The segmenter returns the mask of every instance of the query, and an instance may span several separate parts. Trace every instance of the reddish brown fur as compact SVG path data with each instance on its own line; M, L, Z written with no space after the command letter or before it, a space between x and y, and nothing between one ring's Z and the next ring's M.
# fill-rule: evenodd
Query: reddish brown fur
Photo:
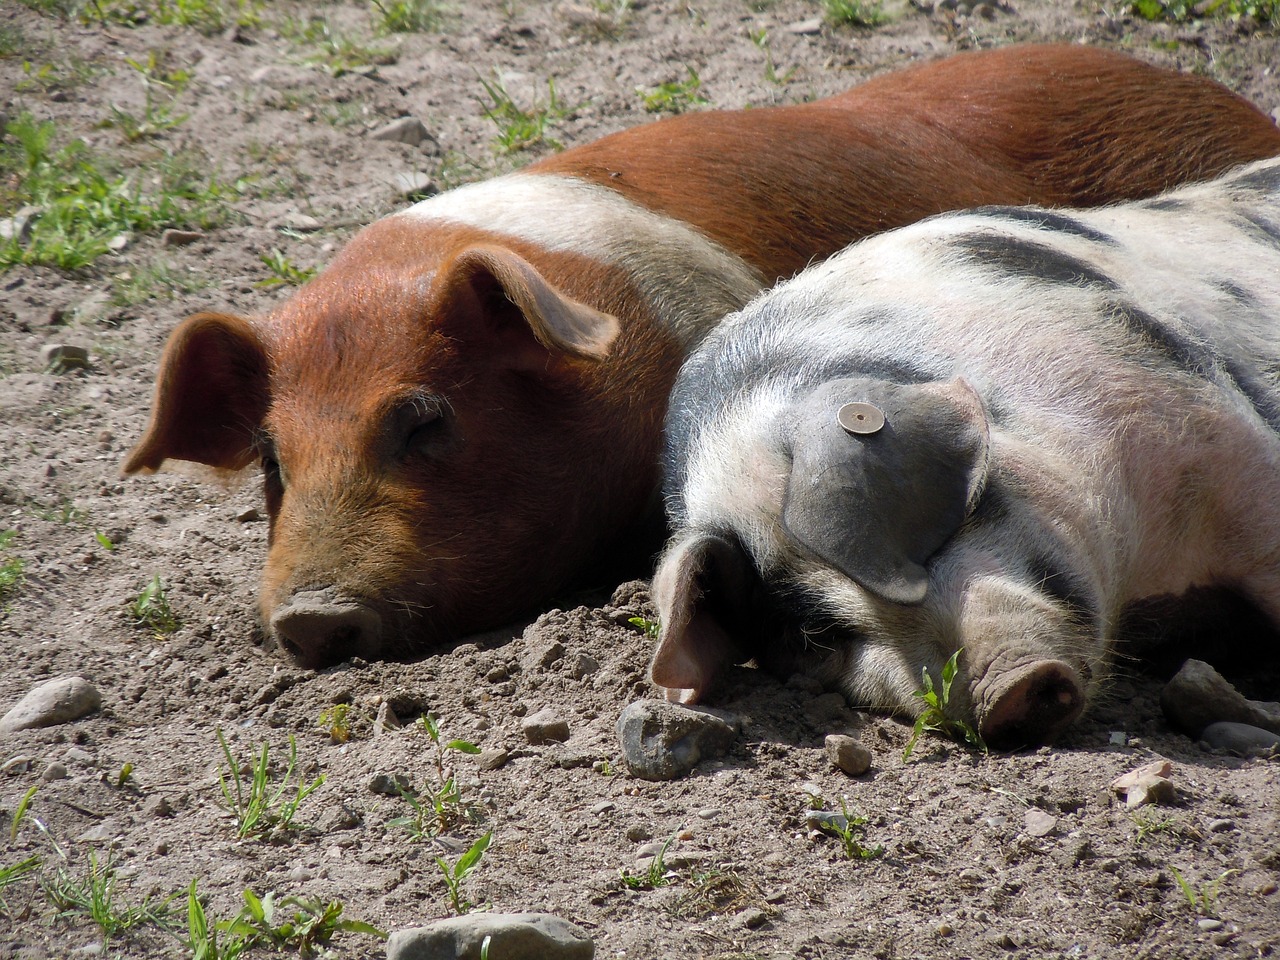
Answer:
M162 359L152 423L124 466L131 473L179 457L234 471L262 457L273 532L261 599L266 621L300 591L329 590L378 613L381 637L350 642L342 631L296 653L316 665L348 655L407 655L434 639L499 623L536 605L593 565L654 505L661 421L682 348L622 270L586 256L558 253L484 230L410 218L388 218L362 230L325 271L260 323L204 313L178 327ZM802 106L685 116L614 135L535 164L529 171L594 179L635 201L695 225L771 278L788 275L859 236L955 206L1028 201L1085 203L1153 194L1172 181L1210 175L1231 164L1280 152L1280 131L1250 105L1209 81L1155 70L1123 56L1064 45L976 54L892 74L830 100ZM569 311L615 316L619 334L546 330L511 304L521 300L500 266L533 266ZM446 415L434 422L418 413L434 404Z
M858 238L950 210L989 204L1091 205L1157 195L1175 184L1210 178L1240 163L1280 154L1280 130L1256 107L1208 78L1166 70L1105 49L1062 44L1021 46L964 54L880 76L845 93L813 103L750 111L691 114L620 132L534 164L528 171L580 176L608 186L640 204L693 223L773 279L787 277ZM672 157L682 158L679 176L672 176Z

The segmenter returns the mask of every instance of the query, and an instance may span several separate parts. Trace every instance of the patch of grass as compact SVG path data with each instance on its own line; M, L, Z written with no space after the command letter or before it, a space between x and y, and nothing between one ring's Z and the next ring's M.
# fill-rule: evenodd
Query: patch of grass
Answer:
M586 10L587 15L578 18L576 25L579 30L598 39L609 40L618 40L625 32L630 22L634 4L632 0L592 0Z
M75 5L75 14L84 22L114 23L126 26L137 26L148 22L163 25L189 27L206 36L217 35L233 25L252 26L260 23L264 0L236 0L232 3L225 0L86 0L82 0Z
M334 29L327 19L313 17L300 27L295 35L299 41L320 47L318 52L305 58L303 62L324 67L334 78L350 73L369 74L374 72L377 66L395 63L399 55L395 48L376 46L359 41Z
M692 67L686 66L688 76L683 80L664 83L651 90L637 89L637 93L641 96L646 112L682 113L694 107L707 105L710 101L699 93L701 82L699 75Z
M836 836L840 840L846 860L863 861L878 858L885 852L883 845L868 846L863 842L865 835L865 826L869 821L867 817L851 813L843 797L840 802L841 812L840 819L833 818L824 822L822 829Z
M1222 885L1236 870L1228 869L1214 879L1205 882L1197 886L1185 878L1177 868L1170 865L1170 869L1179 888L1188 902L1192 911L1210 917L1217 916L1217 905Z
M1263 24L1280 25L1280 0L1210 0L1206 3L1202 0L1135 0L1129 5L1131 10L1142 18L1152 21L1184 22L1188 20L1217 17L1237 19L1247 15Z
M635 890L652 890L666 885L672 882L665 861L666 854L674 840L673 836L665 842L659 851L652 859L644 873L640 874L633 874L621 868L619 872L621 881L625 887Z
M234 919L225 924L219 924L221 931L233 940L244 942L245 948L266 947L278 953L288 951L308 958L327 948L336 934L343 932L366 934L385 940L389 934L365 922L341 918L345 906L336 900L325 904L296 896L278 897L273 891L259 897L249 888L242 893L245 905Z
M884 24L890 19L883 9L880 0L822 0L824 19L832 25L848 25L860 27L874 27Z
M293 783L297 759L296 740L290 735L288 762L273 791L268 745L263 743L253 764L243 764L234 756L222 731L218 728L217 737L227 762L227 769L219 769L219 783L226 806L236 820L238 838L261 837L270 831L285 832L299 829L294 820L298 809L304 800L324 783L323 774L307 785L300 779Z
M50 16L57 16L65 19L74 16L78 11L85 4L86 0L21 0L24 6L37 12Z
M296 266L286 254L277 248L273 248L269 253L260 255L259 259L265 265L272 275L254 285L260 288L265 288L284 284L299 286L311 279L318 272L314 266L305 268Z
M401 796L411 806L412 814L387 821L389 826L405 827L414 840L428 839L465 822L477 819L475 808L466 801L452 771L447 764L448 755L453 752L471 755L481 752L476 745L460 739L444 740L438 720L430 715L419 718L418 727L432 739L434 750L433 779L424 783L420 791L401 789Z
M461 915L469 911L472 904L461 895L461 884L472 871L477 867L488 848L492 838L492 831L488 831L482 836L453 864L449 864L444 858L438 856L434 859L444 875L450 905L456 915Z
M109 861L100 865L95 854L90 851L88 872L82 877L75 877L60 869L51 883L46 886L46 895L58 911L58 919L81 915L88 917L101 929L106 938L147 924L166 926L172 895L155 902L148 896L138 905L126 905L117 898L117 876Z
M3 891L8 887L18 882L37 871L42 863L38 856L31 856L12 864L0 866L0 915L8 914L9 910L8 905L3 896Z
M38 790L38 785L34 785L26 791L11 816L9 843L15 842L19 831L23 822L26 818L32 802Z
M560 103L556 93L554 78L548 79L548 100L544 106L536 100L528 110L519 106L505 88L500 78L495 74L492 80L479 79L490 101L487 105L481 102L484 115L499 129L495 142L499 153L511 153L542 143L559 150L563 145L546 134L549 124L565 117L572 111Z
M921 736L927 732L939 733L954 740L966 742L970 747L986 752L986 745L974 729L966 721L954 720L946 716L945 711L949 703L951 687L958 671L958 657L961 651L957 650L948 660L942 669L941 688L936 690L927 667L922 670L923 688L912 694L924 703L924 708L914 724L912 735L903 752L904 763L910 759Z
M18 27L8 24L0 23L0 58L6 58L17 54L29 48L30 42Z
M87 522L88 516L86 511L76 506L70 500L64 500L54 505L45 505L37 502L32 505L31 512L33 516L42 521L56 523L66 526L78 526Z
M228 934L219 939L220 928L227 925L229 921L219 922L211 916L198 895L197 880L193 879L188 890L188 937L182 943L191 953L192 960L236 960L250 946L244 937Z
M388 32L433 32L442 29L452 11L451 6L441 0L370 0L377 13L380 28Z
M18 556L0 556L0 604L5 604L13 593L17 591L25 576L25 562ZM17 531L13 530L0 531L0 552L5 551L17 536Z
M748 906L757 906L769 917L775 916L778 910L766 902L763 893L755 882L744 878L735 872L713 869L692 875L686 883L687 891L677 900L672 909L674 915L683 919L703 919L712 915L730 915L738 913Z
M789 83L797 68L791 67L784 73L779 73L771 51L771 45L767 29L762 27L755 30L749 30L748 35L754 45L765 54L765 63L764 76L767 81L777 86L782 86Z
M143 587L130 606L130 612L136 624L151 630L160 638L175 632L180 625L180 620L174 612L166 594L163 582L158 573Z
M144 192L139 168L123 175L112 172L107 161L91 153L81 140L54 148L55 123L37 121L27 112L9 122L0 141L0 214L26 206L36 209L25 237L21 231L0 242L0 269L17 264L43 264L69 271L83 268L110 251L113 238L133 232L148 232L165 227L208 226L225 218L223 202L231 192L207 174L207 162L198 163L182 152L168 155L148 168L149 189Z
M109 301L113 306L124 307L134 306L152 300L169 300L178 295L197 291L209 287L212 280L185 272L175 271L171 265L161 262L139 265L131 270L118 273L113 276Z
M1135 835L1135 843L1140 845L1147 841L1152 835L1174 831L1177 823L1171 818L1162 816L1154 812L1140 811L1129 817L1138 829Z
M46 94L60 91L67 92L82 86L111 71L102 65L72 55L56 64L48 63L37 64L25 59L22 65L23 78L14 85L17 92L40 92Z

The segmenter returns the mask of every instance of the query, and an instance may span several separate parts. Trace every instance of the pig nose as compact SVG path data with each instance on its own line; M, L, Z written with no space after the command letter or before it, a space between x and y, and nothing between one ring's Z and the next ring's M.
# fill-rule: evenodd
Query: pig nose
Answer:
M993 678L993 687L985 698L985 709L980 708L979 733L990 747L1006 750L1049 743L1082 712L1085 696L1079 676L1074 668L1060 660L1044 659L1022 664Z
M376 654L382 629L381 615L369 605L359 601L334 597L329 590L297 592L272 615L270 625L281 647L302 666L317 670L359 654L366 657Z

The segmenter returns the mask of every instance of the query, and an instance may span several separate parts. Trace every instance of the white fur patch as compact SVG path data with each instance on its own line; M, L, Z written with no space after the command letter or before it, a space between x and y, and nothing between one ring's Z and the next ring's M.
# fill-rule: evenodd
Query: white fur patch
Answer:
M517 173L460 187L422 201L394 216L453 222L515 237L555 251L585 255L624 269L687 350L696 345L723 316L740 308L765 286L763 278L743 260L681 221L640 207L606 187L564 176Z

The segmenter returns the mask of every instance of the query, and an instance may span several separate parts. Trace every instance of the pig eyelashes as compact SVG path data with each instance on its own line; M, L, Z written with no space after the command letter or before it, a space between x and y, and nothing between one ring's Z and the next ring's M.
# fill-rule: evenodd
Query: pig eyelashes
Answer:
M449 405L443 399L418 395L397 408L391 415L390 426L392 436L398 440L402 457L430 453L441 437L446 423L445 413Z

